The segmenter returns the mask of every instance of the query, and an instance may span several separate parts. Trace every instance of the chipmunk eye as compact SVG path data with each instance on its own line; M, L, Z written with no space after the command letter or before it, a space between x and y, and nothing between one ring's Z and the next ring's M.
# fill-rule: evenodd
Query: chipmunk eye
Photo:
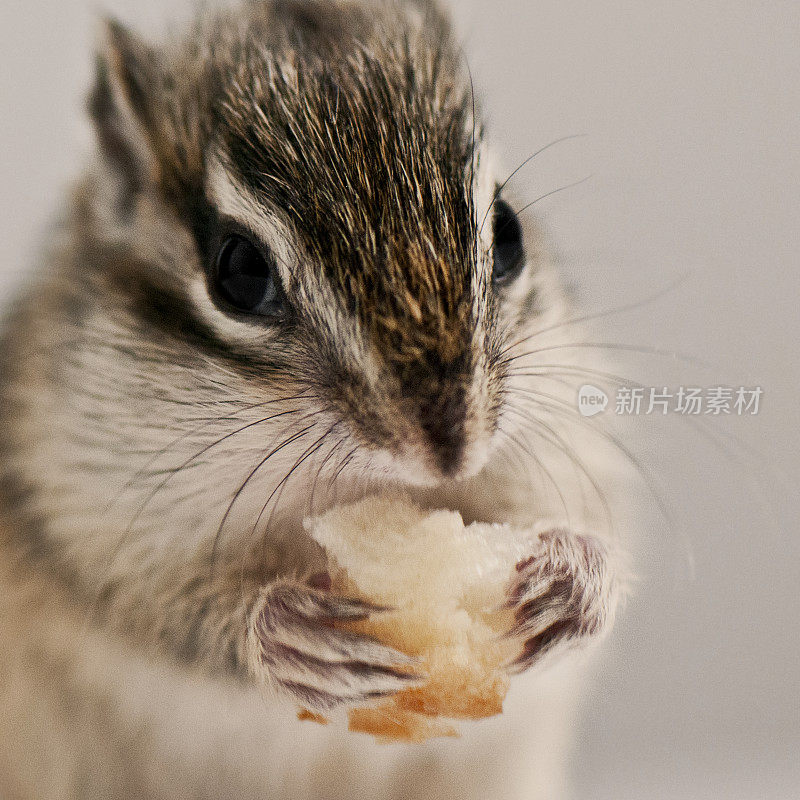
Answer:
M525 263L525 255L523 243L523 231L517 216L509 205L503 199L497 199L494 204L493 229L493 253L494 257L493 280L497 285L504 285L514 280L520 274Z
M283 305L276 268L273 259L266 259L256 247L246 239L236 234L225 239L217 255L216 268L216 286L222 298L237 310L250 314L268 316L275 316L282 311Z

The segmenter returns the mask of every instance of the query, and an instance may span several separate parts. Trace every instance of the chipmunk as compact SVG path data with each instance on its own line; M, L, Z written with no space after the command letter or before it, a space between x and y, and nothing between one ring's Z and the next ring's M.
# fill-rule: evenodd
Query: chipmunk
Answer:
M5 320L0 360L0 793L3 798L193 798L558 798L564 793L565 751L586 664L578 650L609 630L621 591L621 549L607 514L616 464L575 411L575 346L582 336L536 226L514 211L510 188L492 156L465 62L445 14L426 0L253 0L200 16L188 32L156 47L115 21L106 22L89 109L97 135L97 155L77 185L49 259ZM428 507L458 509L466 520L503 521L531 527L531 552L507 590L520 651L504 715L472 726L461 740L382 748L361 736L297 721L292 703L322 712L394 693L418 678L400 653L330 624L382 612L377 607L330 593L323 555L302 526L305 516L384 487L399 487Z

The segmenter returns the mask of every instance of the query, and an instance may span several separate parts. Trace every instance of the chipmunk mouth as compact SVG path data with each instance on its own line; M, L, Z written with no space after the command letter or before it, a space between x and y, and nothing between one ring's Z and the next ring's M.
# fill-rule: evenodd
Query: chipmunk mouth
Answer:
M430 488L464 481L477 475L489 461L497 428L497 418L485 396L465 382L449 385L437 385L426 390L418 389L411 397L407 395L381 413L381 428L385 433L366 443L371 466L376 475L384 476L407 486Z
M382 449L373 453L370 459L374 476L384 478L387 482L406 488L433 489L461 483L478 475L487 464L492 450L490 437L480 436L471 437L461 432L447 431L442 433L442 437L432 440L429 431L401 439L393 449Z

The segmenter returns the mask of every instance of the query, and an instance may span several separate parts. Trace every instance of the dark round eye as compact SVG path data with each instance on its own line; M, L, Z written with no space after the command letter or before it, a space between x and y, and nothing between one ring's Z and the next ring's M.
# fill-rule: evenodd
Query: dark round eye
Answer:
M283 304L274 262L264 258L257 248L246 239L236 234L225 239L217 255L216 268L216 287L224 300L239 311L254 315L275 316L283 310Z
M521 272L525 263L525 253L523 243L523 233L521 225L512 208L503 199L497 199L494 204L493 231L493 250L494 258L493 281L500 285L506 284L514 280Z

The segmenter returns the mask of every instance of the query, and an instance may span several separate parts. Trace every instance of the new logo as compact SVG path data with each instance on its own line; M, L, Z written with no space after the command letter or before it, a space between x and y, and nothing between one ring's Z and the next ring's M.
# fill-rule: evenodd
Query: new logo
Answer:
M581 387L578 393L578 411L585 417L592 417L602 412L607 408L609 401L608 395L601 389L592 385L587 384Z

